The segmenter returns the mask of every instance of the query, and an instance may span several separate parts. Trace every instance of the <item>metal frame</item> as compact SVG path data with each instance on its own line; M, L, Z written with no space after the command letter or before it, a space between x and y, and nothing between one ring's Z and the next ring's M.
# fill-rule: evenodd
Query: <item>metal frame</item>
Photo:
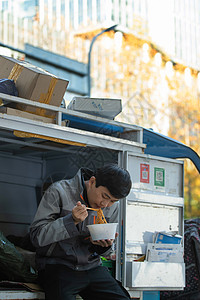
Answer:
M56 116L56 124L45 123L31 120L16 116L9 115L1 113L0 116L0 128L8 130L16 130L39 135L45 136L47 140L49 136L56 139L66 140L78 143L82 143L87 146L104 148L122 151L125 150L132 151L141 152L141 148L145 148L145 144L141 143L105 135L62 126L62 114L67 114L80 117L81 116L88 119L97 121L101 122L105 122L105 119L98 117L90 116L86 114L72 111L70 110L29 100L4 94L0 93L0 97L6 100L11 102L22 103L31 106L48 110L55 112ZM135 130L139 132L139 138L141 142L142 136L142 128L134 126L128 125L123 125L127 130ZM121 125L123 123L118 123L112 120L107 120L106 118L106 122L110 124L115 124Z
M120 214L119 219L121 240L120 244L118 241L117 248L118 255L117 257L116 264L119 264L116 269L117 271L116 278L122 281L122 284L128 289L131 296L135 296L136 292L148 290L157 291L157 290L168 289L166 288L151 287L145 288L127 288L126 285L127 256L126 255L127 248L126 243L126 217L127 203L131 200L128 200L132 198L130 193L128 197L120 202ZM183 211L184 207L183 188L182 191L182 197L177 196L160 195L162 194L156 195L153 193L148 195L148 199L145 199L145 193L139 191L137 192L134 188L134 195L136 199L131 203L145 203L149 204L165 206L170 207L176 207L180 209L179 214L179 223L181 228L179 234L184 234L184 227ZM184 177L184 170L183 165L184 165L183 161L180 161L163 157L147 155L148 154L139 154L126 151L120 153L119 158L119 165L127 169L128 169L129 160L128 157L130 155L143 158L147 157L149 160L153 159L157 161L163 161L171 163L175 163L181 165L182 165L182 174ZM184 264L176 264L176 268L182 268L184 271ZM177 290L176 286L171 288L171 290ZM123 226L120 225L123 224ZM177 289L180 290L180 288Z

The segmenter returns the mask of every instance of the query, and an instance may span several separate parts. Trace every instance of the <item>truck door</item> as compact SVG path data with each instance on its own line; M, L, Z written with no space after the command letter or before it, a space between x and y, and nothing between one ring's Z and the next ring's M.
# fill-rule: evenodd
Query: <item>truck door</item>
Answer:
M131 191L127 198L121 201L120 206L120 233L121 239L118 241L117 248L116 276L130 292L138 290L176 290L183 289L185 284L185 271L184 264L181 258L174 262L159 261L153 262L147 260L147 248L149 244L153 243L156 232L163 232L183 236L184 225L183 212L184 208L183 187L183 162L176 160L160 157L142 154L127 152L119 154L119 164L125 168L130 172L132 183Z

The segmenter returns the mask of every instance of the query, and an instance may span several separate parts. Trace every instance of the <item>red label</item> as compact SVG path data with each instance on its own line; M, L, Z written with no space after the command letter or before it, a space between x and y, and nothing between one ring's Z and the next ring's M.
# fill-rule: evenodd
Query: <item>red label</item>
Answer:
M140 164L140 182L147 183L149 183L149 164Z

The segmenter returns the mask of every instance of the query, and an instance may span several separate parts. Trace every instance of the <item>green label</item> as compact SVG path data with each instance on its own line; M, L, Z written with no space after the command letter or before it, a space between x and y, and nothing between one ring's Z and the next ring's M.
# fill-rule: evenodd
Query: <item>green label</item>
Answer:
M159 186L164 187L165 185L165 169L161 168L154 168L154 184L155 186Z

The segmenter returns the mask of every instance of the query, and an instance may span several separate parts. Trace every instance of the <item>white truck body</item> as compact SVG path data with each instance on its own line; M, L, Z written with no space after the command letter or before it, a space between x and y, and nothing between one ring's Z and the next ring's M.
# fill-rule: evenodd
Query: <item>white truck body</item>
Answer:
M145 255L148 243L152 242L154 233L158 231L170 232L174 231L183 236L184 232L183 221L184 199L183 190L184 186L183 179L183 161L144 154L145 145L142 138L143 131L142 127L118 122L108 119L93 116L16 97L0 94L7 101L29 105L47 109L56 112L56 119L55 124L38 121L22 117L0 113L0 187L1 191L0 202L0 230L6 235L22 236L26 234L32 221L45 186L56 180L72 177L81 166L92 168L100 166L107 162L114 162L129 170L133 184L129 197L120 201L119 236L116 246L116 278L122 282L132 296L142 299L142 292L146 290L180 290L184 288L185 282L185 270L183 262L172 263L164 262L134 261L135 255ZM100 129L98 133L87 130L83 130L71 127L67 116L80 119L84 122L95 122L99 124L123 129L120 133L102 134ZM27 297L18 295L12 292L0 290L0 299L41 299L45 296L39 293L35 294L27 292ZM64 122L62 115L66 115Z

